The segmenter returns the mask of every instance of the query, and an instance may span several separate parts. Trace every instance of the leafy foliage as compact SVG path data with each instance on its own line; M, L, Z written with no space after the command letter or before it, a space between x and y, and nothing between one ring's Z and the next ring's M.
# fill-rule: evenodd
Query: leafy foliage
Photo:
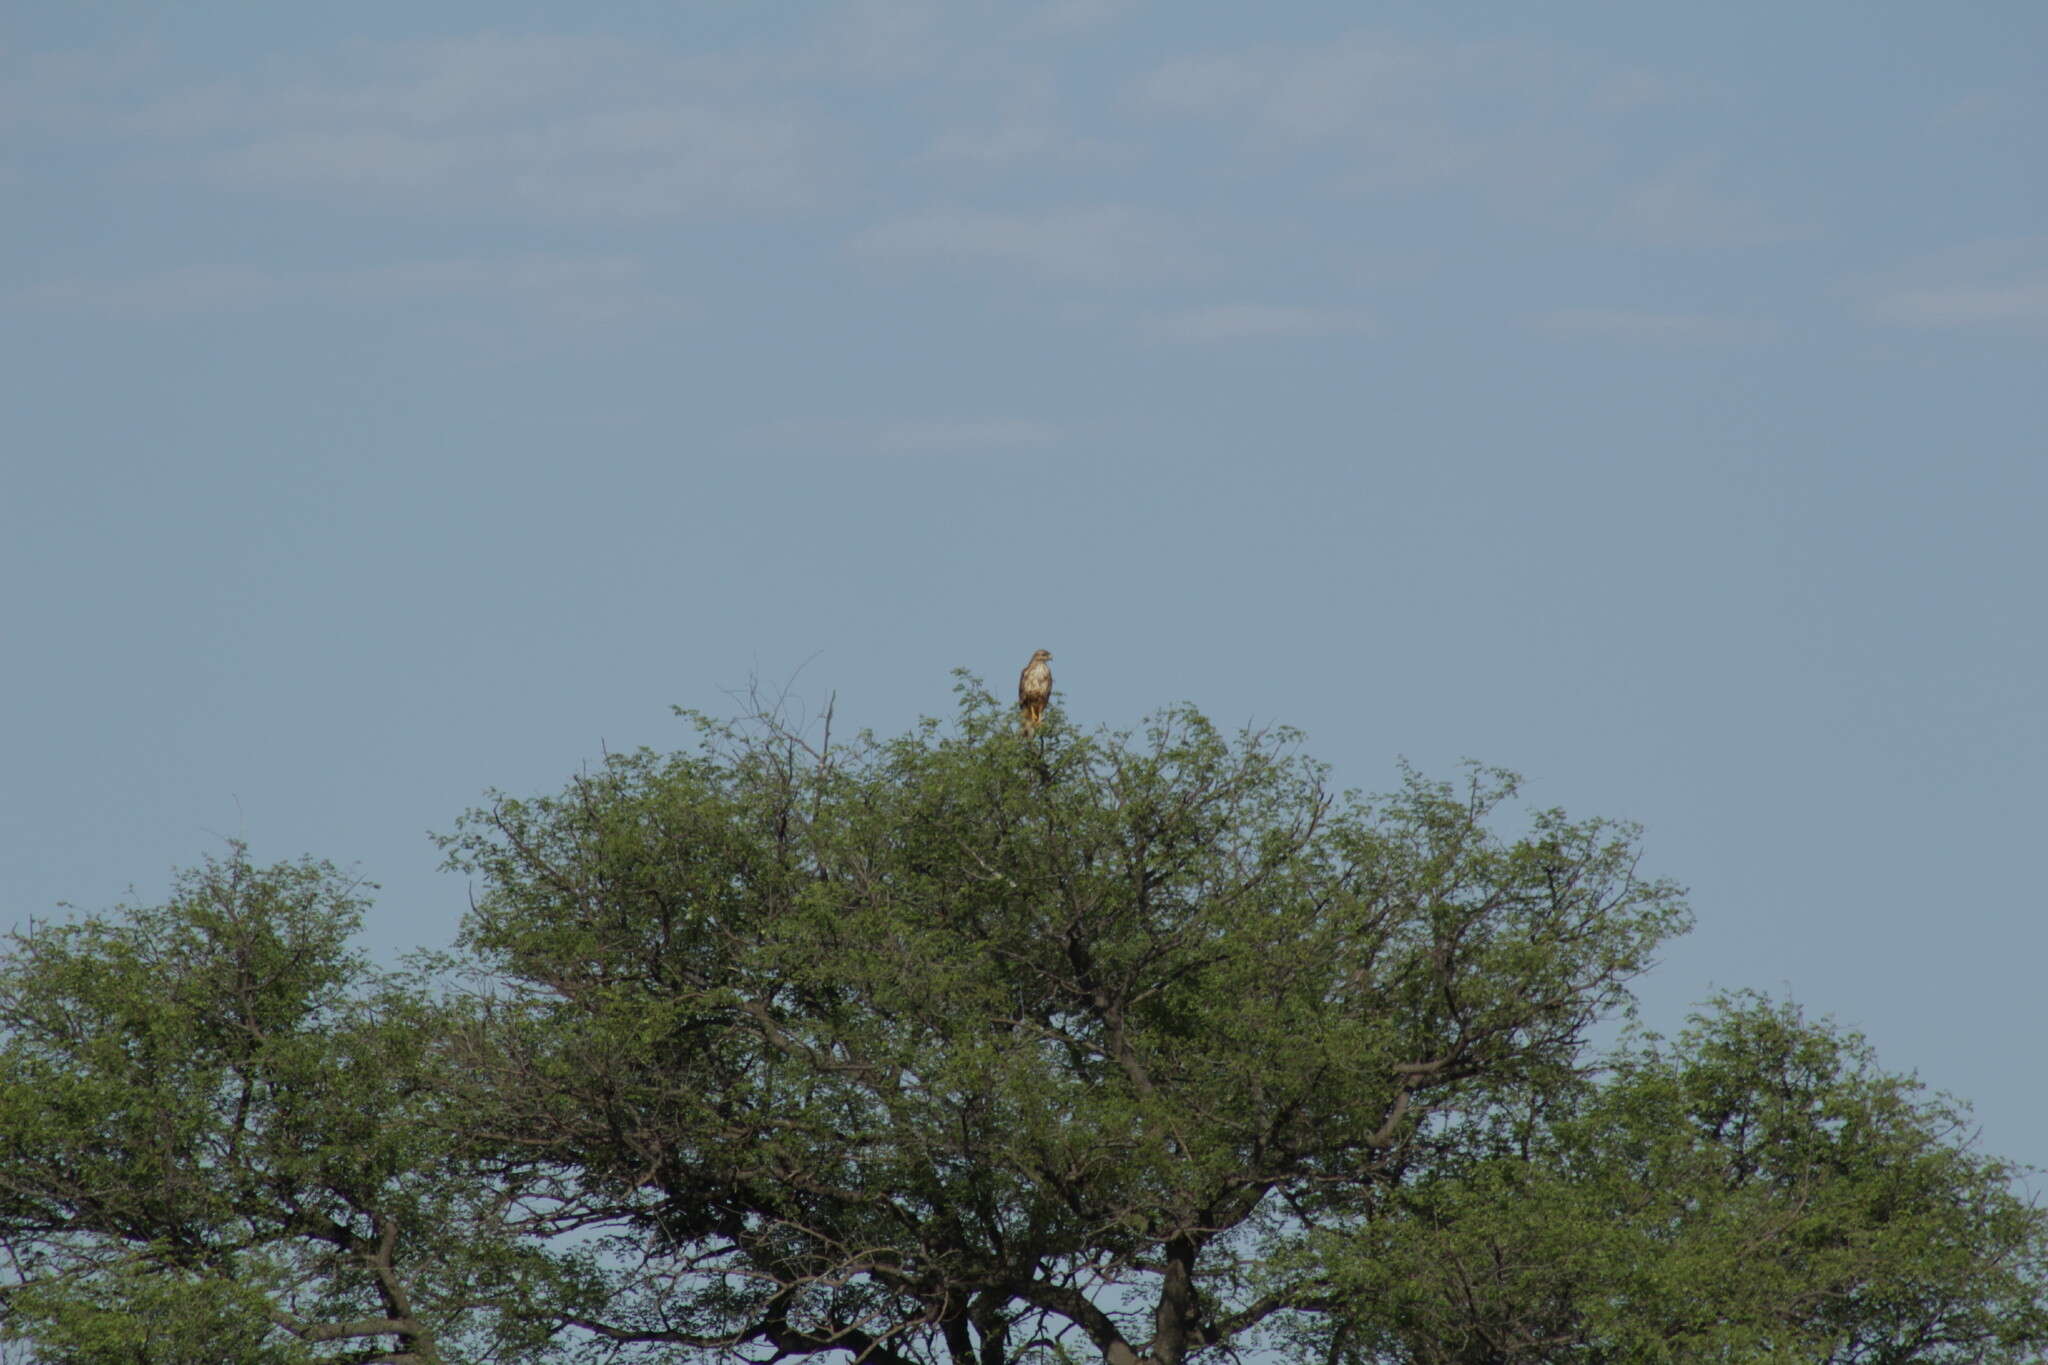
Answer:
M1622 1050L1598 1084L1587 1083L1538 1120L1505 1125L1491 1150L1404 1187L1375 1221L1323 1234L1313 1263L1341 1287L1349 1310L1299 1325L1299 1339L1326 1358L1355 1362L1616 1361L1964 1362L2034 1359L2048 1329L2042 1293L2048 1265L2040 1213L2013 1196L2014 1167L1969 1152L1965 1116L1948 1100L1921 1098L1912 1082L1879 1071L1861 1039L1758 996L1722 998L1672 1046L1648 1037Z
M1573 1082L1583 1035L1685 916L1672 887L1637 878L1631 830L1545 812L1512 844L1490 833L1487 817L1515 792L1510 776L1476 769L1460 788L1415 778L1380 803L1334 796L1286 733L1224 739L1192 711L1167 712L1141 736L1015 735L1004 710L970 687L959 729L813 752L792 735L711 728L704 754L620 756L558 797L495 803L452 841L457 861L486 884L468 940L514 992L470 1064L492 1080L472 1099L541 1166L581 1184L569 1220L621 1228L620 1274L578 1321L607 1340L790 1353L839 1347L881 1360L935 1349L999 1361L1036 1344L1088 1342L1110 1359L1171 1358L1240 1336L1283 1309L1328 1297L1315 1275L1253 1293L1259 1267L1487 1137L1501 1107Z
M181 878L169 904L18 933L0 978L0 1231L14 1271L0 1334L30 1338L73 1362L262 1362L436 1360L435 1339L465 1330L460 1304L490 1271L488 1196L455 1163L437 1061L426 1044L440 1032L431 1003L401 982L378 979L347 945L363 906L359 888L322 863L254 867L240 849Z
M1474 767L1455 785L1410 774L1385 798L1336 793L1288 731L1224 735L1183 707L1132 733L1078 733L1055 712L1031 735L970 679L955 723L847 743L792 733L770 717L701 727L696 752L618 754L550 796L493 799L444 842L477 891L457 958L467 989L374 974L346 948L361 902L330 867L216 862L183 880L170 905L21 934L0 977L0 1234L13 1258L0 1329L66 1361L865 1360L887 1365L1081 1359L1152 1365L1251 1351L1342 1365L1644 1361L2023 1362L2048 1339L2048 1231L2005 1165L1974 1153L1959 1109L1879 1070L1859 1039L1755 996L1722 1000L1674 1042L1639 1035L1602 1061L1585 1043L1688 915L1675 887L1639 876L1633 828L1538 810L1509 838L1513 775Z

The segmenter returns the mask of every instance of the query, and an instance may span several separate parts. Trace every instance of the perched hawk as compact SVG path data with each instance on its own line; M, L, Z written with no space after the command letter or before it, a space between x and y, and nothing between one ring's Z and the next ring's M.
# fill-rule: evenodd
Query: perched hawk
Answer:
M1048 661L1053 657L1048 650L1040 649L1035 651L1020 677L1018 694L1020 715L1026 736L1032 735L1041 723L1051 695L1053 681Z

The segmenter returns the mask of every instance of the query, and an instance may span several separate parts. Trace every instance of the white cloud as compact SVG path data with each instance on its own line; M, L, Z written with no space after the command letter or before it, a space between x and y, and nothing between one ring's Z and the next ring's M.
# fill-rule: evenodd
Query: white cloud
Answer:
M970 454L1045 448L1059 444L1063 434L1058 428L1040 421L1017 418L920 418L885 421L851 418L806 417L780 419L757 428L751 435L774 448L804 454L849 455Z
M1726 186L1718 157L1694 157L1668 167L1624 192L1612 223L1629 238L1664 247L1737 247L1767 244L1815 235L1814 226L1782 218L1756 197Z
M114 48L40 52L0 51L0 129L10 132L71 133L103 130L113 122L111 112L131 98L136 85L150 76L155 64L148 50L133 43Z
M1158 339L1174 342L1203 343L1280 338L1318 337L1372 332L1372 319L1361 311L1250 304L1199 307L1163 316L1148 323L1145 329Z
M315 306L339 311L400 309L412 303L456 299L586 320L613 318L646 306L639 264L632 259L521 256L436 259L341 269L287 270L240 264L193 265L125 279L59 280L28 287L17 296L22 302L65 311L137 318L261 311L273 308Z
M960 130L941 135L932 145L931 154L935 159L970 162L992 166L1003 166L1044 157L1060 140L1053 130L1043 123L1019 120L1004 123L990 129L975 131Z
M1592 308L1562 309L1545 315L1537 321L1542 330L1566 336L1641 342L1739 343L1766 339L1777 334L1778 328L1769 321L1717 315L1668 313Z
M1697 84L1676 79L1667 75L1630 67L1616 72L1597 83L1593 92L1595 108L1614 113L1628 113L1636 110L1675 103L1698 97L1704 93Z
M1942 327L1965 327L2010 324L2048 324L2048 269L1995 285L1900 290L1873 301L1871 313L1881 321L1911 325Z
M784 209L807 202L821 174L812 124L788 101L771 98L770 62L757 54L687 55L608 38L483 34L453 39L352 46L255 75L210 83L176 83L177 73L147 66L116 93L102 80L75 72L37 97L90 131L147 143L152 175L198 176L224 187L337 201L356 209L402 213L502 215L578 220L669 219Z
M1242 130L1263 155L1303 148L1327 157L1339 185L1378 192L1460 183L1505 190L1520 198L1554 196L1587 172L1600 120L1613 117L1601 94L1631 75L1549 46L1530 43L1417 42L1372 32L1354 32L1329 42L1169 59L1134 81L1127 91L1136 107L1160 117L1209 119ZM1631 97L1646 98L1650 78L1636 75Z
M1241 56L1222 55L1171 59L1134 81L1131 91L1140 105L1158 113L1215 117L1238 111L1262 99L1274 79L1254 60Z
M2013 88L1987 87L1961 94L1939 109L1932 120L1937 127L1961 130L1972 135L1981 136L1988 130L2009 127L2015 128L2027 119L2038 122L2042 115L2042 100L2038 94L2029 94Z
M1682 245L1773 241L1810 232L1726 185L1712 160L1686 162L1632 187L1621 180L1622 131L1650 109L1701 100L1714 94L1696 82L1618 63L1602 56L1536 40L1451 41L1357 30L1329 41L1174 57L1131 81L1125 93L1136 108L1161 119L1205 120L1260 162L1315 158L1335 188L1381 194L1456 188L1484 193L1507 213L1583 228L1592 215L1609 214L1630 237Z
M1072 134L1044 119L1021 117L1006 120L988 128L947 132L934 140L928 155L935 160L970 164L991 169L1005 169L1029 162L1098 165L1128 162L1135 153L1127 146Z
M1539 107L1584 105L1580 73L1566 56L1550 48L1524 44L1419 43L1375 32L1354 32L1327 42L1169 59L1135 81L1130 91L1140 107L1159 114L1239 120L1264 133L1301 141L1356 138L1394 120L1407 124L1436 124L1469 119L1475 127L1516 122Z
M855 249L870 255L991 262L1059 282L1105 285L1134 284L1187 274L1199 268L1199 259L1175 224L1121 205L1026 215L956 212L931 213L895 219L872 227L855 239Z
M1891 325L1993 331L2037 331L2048 326L2048 236L1977 242L1909 263L1862 289L1864 311L1872 320Z
M1028 16L1021 27L1025 35L1065 36L1095 29L1114 22L1137 8L1136 0L1046 0Z
M536 126L482 132L385 128L299 130L256 136L209 160L208 168L220 181L243 187L297 190L359 199L364 193L426 204L509 207L551 217L590 219L687 217L717 211L782 206L801 201L805 192L797 168L803 156L803 133L794 121L773 116L673 105L659 108L609 109L556 116Z
M1858 288L1866 318L1901 327L1943 327L1991 332L2037 332L2048 325L2048 237L2004 237L1971 243L1905 263Z
M945 9L939 0L843 0L829 9L830 23L813 50L819 64L869 79L896 79L931 69L944 58L945 46L939 30Z
M977 165L988 168L1006 168L1028 162L1099 165L1130 160L1132 147L1074 132L1067 126L1068 102L1050 69L1010 65L976 73L976 99L1000 107L993 121L951 129L934 138L926 154L933 160Z
M288 300L293 294L286 277L262 267L227 264L209 264L176 268L127 279L60 279L29 286L17 296L22 302L66 311L134 317L249 311L271 307Z
M882 429L873 442L878 450L893 453L967 452L1047 447L1057 441L1059 432L1046 424L1025 420L925 420L894 423Z

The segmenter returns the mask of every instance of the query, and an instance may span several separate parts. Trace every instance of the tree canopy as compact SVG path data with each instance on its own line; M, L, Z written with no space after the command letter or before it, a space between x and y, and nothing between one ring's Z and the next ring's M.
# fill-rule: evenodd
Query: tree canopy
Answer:
M1976 1151L1961 1108L1879 1068L1861 1040L1786 1003L1743 994L1712 1002L1676 1040L1634 1033L1603 1053L1588 1041L1689 915L1675 886L1642 875L1634 827L1519 810L1514 776L1474 766L1452 783L1408 773L1390 796L1340 794L1289 731L1222 735L1190 708L1169 709L1137 732L1080 732L1054 712L1033 736L971 681L956 718L889 739L796 733L768 718L702 727L696 750L615 755L551 795L491 798L444 841L474 893L459 945L429 973L380 975L348 950L360 893L324 864L256 868L240 850L184 878L170 904L19 933L0 975L0 1239L10 1254L0 1331L71 1361L640 1361L824 1359L990 1365L1029 1360L1158 1365L1247 1355L1345 1364L1584 1361L2024 1361L2048 1341L2048 1227L2005 1163Z

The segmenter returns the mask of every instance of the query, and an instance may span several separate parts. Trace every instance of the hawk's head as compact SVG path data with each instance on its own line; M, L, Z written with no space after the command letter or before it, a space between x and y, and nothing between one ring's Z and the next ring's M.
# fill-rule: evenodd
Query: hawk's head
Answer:
M1037 649L1031 657L1031 662L1050 661L1053 657L1050 651L1043 649Z

